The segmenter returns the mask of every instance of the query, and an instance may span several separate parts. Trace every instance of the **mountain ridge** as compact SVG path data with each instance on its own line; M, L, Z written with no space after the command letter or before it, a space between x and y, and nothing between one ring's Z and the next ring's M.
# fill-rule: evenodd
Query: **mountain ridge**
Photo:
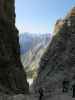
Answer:
M40 66L38 70L38 75L35 81L34 82L34 89L36 93L38 92L40 88L44 90L43 91L44 95L47 95L47 93L49 94L49 98L53 97L54 96L60 97L58 96L61 94L65 95L65 92L67 96L70 95L71 95L71 99L74 96L75 99L75 87L74 89L75 81L75 6L74 8L70 10L70 11L64 19L60 20L55 25L56 30L55 31L56 33L53 38L51 42L47 48L41 59L39 66ZM60 21L63 23L62 26L60 23ZM61 25L61 28L60 26L59 28L60 25Z

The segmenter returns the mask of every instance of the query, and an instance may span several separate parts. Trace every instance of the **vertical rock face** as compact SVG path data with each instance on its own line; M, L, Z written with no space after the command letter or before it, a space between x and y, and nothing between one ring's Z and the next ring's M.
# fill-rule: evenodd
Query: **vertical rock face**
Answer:
M50 93L49 94L49 96L63 94L65 91L68 96L68 94L72 95L72 87L74 86L75 82L75 6L61 22L63 22L62 27L59 28L56 34L53 38L52 41L48 47L45 53L42 57L40 63L40 67L38 72L38 76L34 84L35 84L34 86L35 91L38 91L40 87L41 89L42 87L44 94Z
M28 89L29 87L26 79L26 75L24 71L23 67L20 60L20 51L19 44L18 31L15 26L15 8L14 3L15 5L15 0L0 0L0 92L11 94L11 93L13 94L17 94L15 93L19 94L22 93L24 94L29 92Z

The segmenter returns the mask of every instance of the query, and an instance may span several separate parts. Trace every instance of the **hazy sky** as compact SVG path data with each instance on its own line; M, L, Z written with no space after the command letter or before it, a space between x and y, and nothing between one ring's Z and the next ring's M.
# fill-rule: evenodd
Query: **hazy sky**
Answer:
M75 0L15 0L16 2L16 25L18 28L21 34L21 32L24 32L39 33L39 32L43 33L48 32L52 32L53 28L53 26L56 20L59 18L63 17L68 12L71 7L75 5Z

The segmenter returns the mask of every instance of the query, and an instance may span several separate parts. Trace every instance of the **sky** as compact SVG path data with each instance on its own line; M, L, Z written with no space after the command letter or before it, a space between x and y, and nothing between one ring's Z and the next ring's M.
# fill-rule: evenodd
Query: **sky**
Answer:
M16 5L15 3L16 10L15 8L16 14L16 25L19 30L19 33L27 32L34 33L51 33L53 32L53 28L55 23L57 19L63 18L67 13L75 4L75 0L15 0Z

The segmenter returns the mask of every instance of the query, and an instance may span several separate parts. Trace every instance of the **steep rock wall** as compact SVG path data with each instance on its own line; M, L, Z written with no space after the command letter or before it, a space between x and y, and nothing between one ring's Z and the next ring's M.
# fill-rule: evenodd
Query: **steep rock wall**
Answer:
M0 0L0 92L11 94L21 94L21 93L25 94L29 92L29 88L26 78L26 74L21 63L20 58L20 49L19 42L18 31L16 27L15 26L15 0Z
M34 82L34 89L37 93L39 90L39 89L43 89L44 96L45 95L53 96L57 95L64 94L65 90L67 95L69 95L70 93L71 97L73 93L72 89L75 83L75 6L62 21L63 23L61 28L60 26L60 30L59 28L56 34L53 38L46 51L42 57L40 63L40 67L38 71L38 76L36 80Z

